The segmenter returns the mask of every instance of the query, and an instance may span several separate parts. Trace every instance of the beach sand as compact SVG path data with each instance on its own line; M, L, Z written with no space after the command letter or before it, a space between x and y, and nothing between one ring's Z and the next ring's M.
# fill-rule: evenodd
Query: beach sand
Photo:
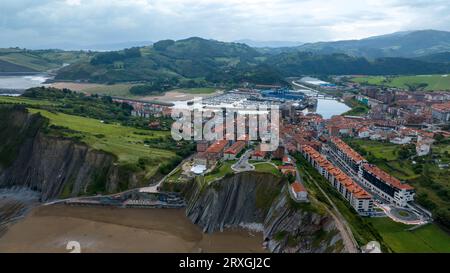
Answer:
M80 243L82 252L266 252L262 247L262 234L243 230L228 230L211 234L205 234L186 217L183 209L129 209L94 207L73 207L61 205L43 206L34 209L24 219L9 227L7 231L0 239L0 252L69 252L66 248L68 241L76 241Z

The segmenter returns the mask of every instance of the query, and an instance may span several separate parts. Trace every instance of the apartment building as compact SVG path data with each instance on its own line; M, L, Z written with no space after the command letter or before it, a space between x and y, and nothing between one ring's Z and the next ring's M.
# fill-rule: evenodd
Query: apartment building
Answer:
M306 160L325 178L329 181L332 186L341 194L360 215L370 215L373 211L373 200L372 196L354 181L349 176L329 162L327 159L314 149L307 145L301 146L301 151Z

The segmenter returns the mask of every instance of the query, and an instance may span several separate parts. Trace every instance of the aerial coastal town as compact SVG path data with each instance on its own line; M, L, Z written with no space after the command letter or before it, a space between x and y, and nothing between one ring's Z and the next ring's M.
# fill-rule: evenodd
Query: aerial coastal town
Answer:
M387 215L395 221L407 224L423 225L432 220L432 212L415 202L415 188L378 167L345 142L346 140L367 141L376 141L409 148L409 158L414 162L430 154L437 137L447 138L450 134L447 129L450 118L450 92L414 92L392 88L380 88L346 81L344 77L335 77L331 83L308 77L292 81L292 89L279 86L248 86L224 92L202 101L203 108L207 108L224 113L232 109L243 112L263 106L268 109L275 106L280 110L280 121L277 133L280 139L279 147L274 151L261 151L261 139L250 139L248 135L238 136L235 132L232 138L221 139L210 141L197 141L196 154L181 168L187 177L204 176L215 172L226 162L232 162L230 169L234 172L251 171L261 164L270 164L283 175L289 176L291 197L298 202L308 202L308 191L299 172L294 154L299 154L320 173L361 216L374 216ZM328 99L355 103L368 110L362 114L356 115L348 114L336 115L326 118L314 112L318 99ZM180 107L178 102L177 106L127 100L134 107L133 114L144 117L155 116L169 117L174 107ZM223 136L231 136L224 126L216 126L213 130ZM441 169L448 169L448 163L435 158L436 165ZM249 122L240 121L248 133ZM157 121L148 125L153 128L157 127ZM188 102L185 106L193 105Z

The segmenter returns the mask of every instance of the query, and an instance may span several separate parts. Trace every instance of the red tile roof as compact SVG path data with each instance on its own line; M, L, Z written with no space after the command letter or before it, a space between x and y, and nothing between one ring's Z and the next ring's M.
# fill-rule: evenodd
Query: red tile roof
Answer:
M228 141L226 140L220 140L218 141L217 141L211 145L210 145L206 151L206 153L218 153L222 151L228 143Z
M331 140L340 150L351 158L356 162L365 161L365 158L363 157L349 146L343 141L339 138L335 137L331 137Z
M284 156L282 159L282 162L286 164L291 164L292 162L292 161L288 156Z
M291 184L293 185L291 185L294 192L298 193L299 192L306 192L306 189L305 188L300 182L296 181L293 183Z
M302 150L307 153L316 161L318 165L324 169L330 174L341 184L347 189L347 191L351 192L355 198L360 199L369 199L373 197L355 182L346 174L336 167L321 155L316 150L311 147L307 145L303 145Z
M243 141L236 141L232 146L227 149L226 149L224 153L229 154L233 154L235 155L242 151L242 150L245 146L245 142Z
M371 164L366 163L363 166L364 169L369 172L376 176L385 183L399 189L404 190L413 190L414 188L408 184L403 184L401 181L385 172L376 166Z
M266 151L261 151L261 145L258 145L258 146L253 153L253 156L260 157L265 157L266 153Z
M450 101L447 102L438 104L431 105L433 106L431 107L435 110L443 112L447 112L450 111Z

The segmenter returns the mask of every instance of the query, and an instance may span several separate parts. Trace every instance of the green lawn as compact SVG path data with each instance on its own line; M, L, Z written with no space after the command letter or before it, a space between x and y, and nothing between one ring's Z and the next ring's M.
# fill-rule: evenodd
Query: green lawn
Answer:
M166 182L173 183L178 182L181 175L183 171L182 168L178 168L171 176L167 177Z
M366 83L372 85L381 85L386 79L386 77L382 76L368 76L366 77L357 77L350 79L354 82L359 83Z
M345 140L349 145L354 146L358 146L362 147L365 151L369 152L378 158L383 158L387 160L393 160L397 159L396 151L401 147L398 145L387 142L373 141L365 139L345 139Z
M429 253L441 252L450 253L450 235L442 230L434 224L429 224L413 231L405 230L411 227L411 226L406 225L392 221L390 218L371 218L367 220L376 228L383 238L384 241L393 251L401 253L420 253L424 252Z
M104 84L106 85L100 85L92 87L87 87L81 91L91 94L107 95L111 96L120 97L137 98L137 96L131 94L129 91L133 84L118 84L108 85Z
M130 93L129 91L133 84L128 84L124 83L126 84L100 85L89 87L89 86L81 91L91 94L97 94L113 96L119 97L134 98L138 98L143 96L137 96ZM216 92L217 88L181 88L179 89L175 89L168 91L170 92L175 91L173 92L178 92L192 94L211 94Z
M216 169L209 173L205 176L205 182L208 183L209 183L217 179L224 177L225 175L233 173L233 171L231 168L232 165L236 163L235 159L230 161L224 161L220 163L218 164L220 164Z
M139 158L145 157L150 159L150 165L146 172L155 172L158 164L175 156L175 153L165 150L152 148L144 146L144 140L154 138L167 136L169 132L141 130L116 124L104 124L99 120L88 118L57 113L52 113L44 110L34 109L29 109L31 113L35 113L39 112L50 120L50 124L66 127L76 132L64 133L69 137L80 137L80 140L84 142L93 148L111 153L117 156L119 163L126 163L136 164Z
M345 103L352 108L352 109L342 114L343 115L357 116L361 116L367 114L370 109L369 107L358 101L354 99L353 99L345 101L347 102Z
M265 163L263 162L261 163L257 163L253 164L255 167L255 171L258 172L266 173L270 173L276 176L281 176L281 174L279 170L276 167L269 163Z
M59 66L44 59L32 54L22 52L20 53L13 53L5 55L0 56L0 60L6 61L15 64L29 68L38 71L45 71L51 69L58 68Z
M373 85L380 85L407 89L411 86L417 86L421 84L426 84L424 90L428 91L439 90L450 90L450 76L442 75L418 75L414 76L403 76L387 77L379 76L357 77L351 80L358 83L367 83Z
M29 106L47 106L56 105L54 104L56 103L45 100L31 99L32 98L18 97L0 96L0 105L1 103L12 104L21 104Z

